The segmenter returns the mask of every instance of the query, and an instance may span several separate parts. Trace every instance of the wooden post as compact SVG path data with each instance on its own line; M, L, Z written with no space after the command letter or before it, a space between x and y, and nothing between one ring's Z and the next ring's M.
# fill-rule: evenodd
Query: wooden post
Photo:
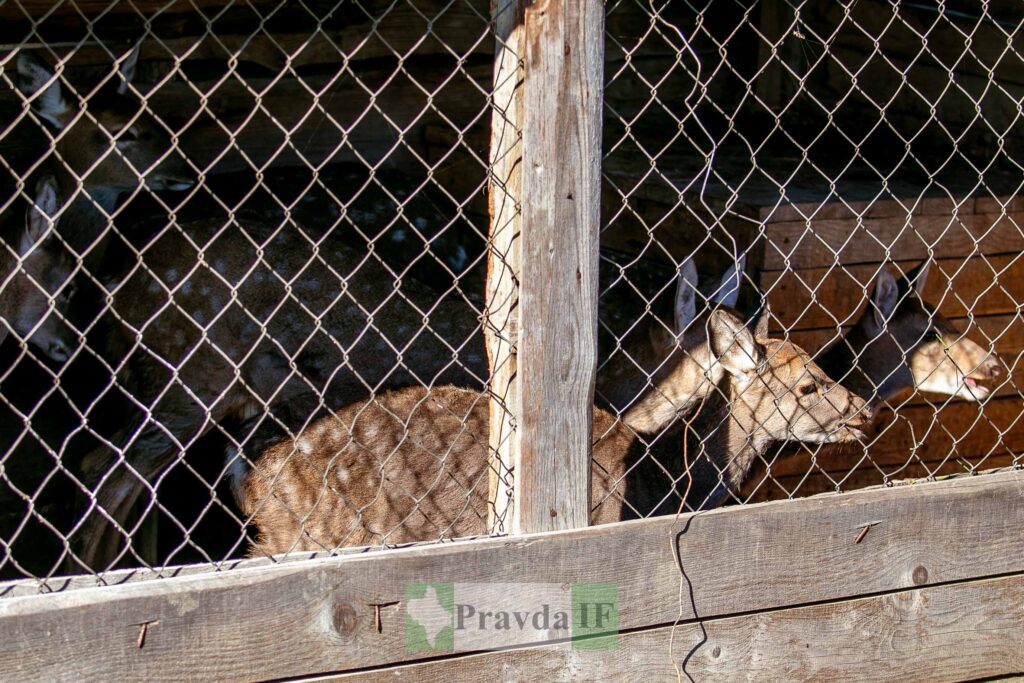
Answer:
M495 461L491 476L492 528L520 533L587 526L589 519L590 457L593 391L596 368L597 280L600 204L604 5L596 0L499 3L493 10L499 38L495 74L495 112L492 120L491 251L488 272L488 350L492 368L491 445ZM510 76L522 60L522 82ZM515 483L508 481L510 462Z
M496 33L491 132L489 200L489 249L486 286L487 300L485 332L490 371L491 400L489 405L490 453L488 528L493 533L506 533L512 530L511 512L513 487L512 472L518 453L515 417L519 412L516 348L518 337L521 214L519 203L521 195L522 129L522 31L523 3L515 1L493 0L491 10Z

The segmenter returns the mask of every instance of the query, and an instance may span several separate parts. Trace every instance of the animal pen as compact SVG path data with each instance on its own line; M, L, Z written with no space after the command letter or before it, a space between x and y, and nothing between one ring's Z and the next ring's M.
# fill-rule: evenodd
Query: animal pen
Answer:
M1024 447L1022 375L1024 10L1014 2L543 0L133 0L0 3L0 157L4 221L0 299L0 544L0 668L4 680L656 679L988 680L1024 672ZM551 597L573 603L572 626L460 631L466 594L481 604L523 609ZM583 589L600 592L613 615L596 626L580 621ZM416 616L426 595L442 610L436 629Z

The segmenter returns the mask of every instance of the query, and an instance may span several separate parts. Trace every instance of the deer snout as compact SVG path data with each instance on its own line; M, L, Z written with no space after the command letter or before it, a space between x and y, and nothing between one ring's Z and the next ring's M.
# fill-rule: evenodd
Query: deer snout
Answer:
M1002 363L998 355L994 352L971 374L978 379L989 381L997 379L1001 374Z
M56 361L61 362L67 361L70 356L70 351L65 342L59 339L55 339L48 344L45 349L47 356Z
M860 440L865 437L864 430L872 423L873 413L865 400L857 396L851 396L848 407L843 416L833 437L837 442Z

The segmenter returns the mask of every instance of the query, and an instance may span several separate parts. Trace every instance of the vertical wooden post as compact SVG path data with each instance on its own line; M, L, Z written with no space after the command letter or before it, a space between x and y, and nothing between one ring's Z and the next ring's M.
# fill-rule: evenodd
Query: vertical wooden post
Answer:
M518 457L518 441L515 418L520 414L519 392L516 373L519 313L518 303L519 293L521 219L522 113L523 2L516 0L491 0L491 12L496 34L491 131L489 201L490 222L486 288L487 300L485 334L491 376L489 414L490 421L489 530L493 533L506 533L512 530L513 467Z
M489 354L494 372L491 433L492 449L501 466L492 470L491 494L507 500L507 465L514 462L511 520L500 504L493 511L496 519L504 513L504 528L516 533L583 527L589 523L590 454L597 343L597 275L600 208L601 130L604 36L604 3L593 0L542 0L532 3L517 0L504 6L505 23L498 23L500 48L496 77L502 72L501 54L513 50L522 61L521 92L495 104L510 103L521 139L506 147L498 144L499 130L492 129L492 161L495 165L491 191L492 247L488 273ZM495 412L509 410L512 420L495 421ZM518 283L518 297L501 295ZM497 235L511 225L510 234Z

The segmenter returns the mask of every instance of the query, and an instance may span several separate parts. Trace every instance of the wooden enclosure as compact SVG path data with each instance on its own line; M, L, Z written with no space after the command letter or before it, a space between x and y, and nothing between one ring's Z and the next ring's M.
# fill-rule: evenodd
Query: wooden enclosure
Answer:
M0 675L5 680L784 680L969 681L1024 674L1024 514L1022 352L1024 345L1024 205L1021 198L1024 13L1012 2L905 7L881 1L792 3L774 0L697 11L687 3L436 0L355 3L204 0L129 2L0 3L3 90L0 94L0 186L9 211L51 142L17 89L16 52L41 50L85 104L132 44L141 48L134 86L197 172L197 188L185 197L135 188L110 218L112 261L140 262L158 235L180 223L214 217L229 223L256 215L299 225L317 241L330 234L383 262L396 281L415 279L478 310L488 360L489 462L487 538L243 559L248 531L220 454L238 437L231 424L194 436L152 489L155 501L125 543L143 562L77 576L62 569L77 519L82 455L109 440L119 405L96 392L108 369L80 362L55 370L7 342L0 388L2 573ZM691 256L703 282L744 261L738 309L768 305L770 334L819 353L866 315L879 269L903 273L929 259L934 263L923 298L971 339L999 355L1003 374L987 401L971 402L912 390L884 403L864 443L832 450L786 444L772 450L724 507L590 527L595 381L604 368L671 318L673 290L684 260ZM586 646L547 634L499 650L410 652L406 585L450 582L478 585L615 585L618 624Z

